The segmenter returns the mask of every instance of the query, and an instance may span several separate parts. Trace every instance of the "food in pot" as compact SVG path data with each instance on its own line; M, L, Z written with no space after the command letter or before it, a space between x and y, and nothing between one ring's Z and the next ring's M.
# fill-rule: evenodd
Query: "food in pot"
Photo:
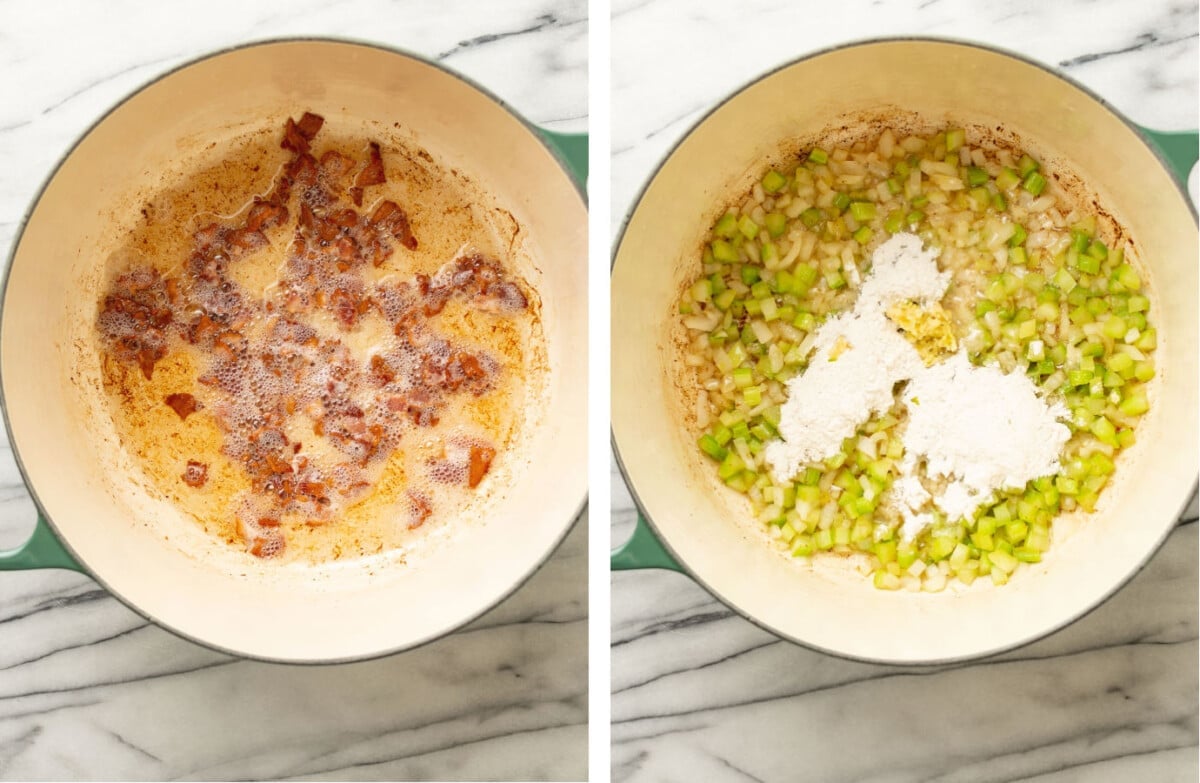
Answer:
M769 170L746 198L717 219L703 251L703 272L684 291L679 303L680 345L687 378L698 391L693 417L700 447L725 485L743 494L779 546L799 558L858 553L879 588L939 590L983 577L1004 585L1023 563L1039 562L1050 546L1052 523L1064 513L1094 511L1148 408L1157 336L1143 279L1119 228L1026 153L997 142L972 144L963 128L922 136L884 130L873 142L838 148L811 147L789 166Z
M334 559L377 552L400 545L408 532L455 517L482 492L520 423L520 407L538 355L537 301L530 286L502 260L512 223L503 229L453 183L458 174L439 171L429 154L399 146L391 170L381 143L337 136L322 144L323 117L307 112L298 120L287 119L280 143L251 145L145 207L145 222L113 261L96 322L102 350L105 382L126 448L138 455L149 478L216 534L260 558L295 557ZM196 202L210 188L220 194L207 211Z

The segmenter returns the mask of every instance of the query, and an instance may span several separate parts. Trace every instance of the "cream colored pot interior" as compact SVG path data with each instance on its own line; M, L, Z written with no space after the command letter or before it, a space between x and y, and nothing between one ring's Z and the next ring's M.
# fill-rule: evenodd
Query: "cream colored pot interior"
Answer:
M698 580L742 613L787 637L833 652L868 659L911 662L957 659L1007 648L1064 625L1094 606L1140 567L1169 532L1197 477L1197 234L1195 221L1173 180L1135 132L1093 98L1038 67L992 51L946 42L895 41L866 44L828 52L789 66L757 82L720 107L678 146L647 188L622 238L612 278L613 424L618 452L639 502L668 547ZM680 395L671 383L669 325L681 286L698 271L698 247L720 211L799 141L892 112L914 112L930 124L1002 128L1023 141L1050 166L1075 173L1130 233L1149 274L1160 337L1158 389L1133 451L1118 465L1118 483L1106 493L1099 511L1071 536L1059 536L1044 563L1023 570L1003 589L982 584L960 593L925 594L877 592L866 578L841 568L803 565L770 548L745 513L740 496L715 484L715 473L680 422Z
M371 47L333 42L280 42L234 50L183 68L134 95L89 132L48 184L19 242L3 304L2 343L4 397L15 443L31 488L67 546L108 588L151 618L194 639L235 652L279 660L318 661L363 657L410 646L446 632L478 614L520 584L556 546L581 507L586 493L586 210L580 195L556 159L525 125L487 96L459 79L416 59ZM306 109L367 133L390 129L429 152L439 163L467 174L521 225L517 264L540 294L548 364L546 386L518 454L508 456L509 483L496 492L483 518L461 520L450 535L412 554L404 564L365 558L328 566L274 568L242 554L214 550L192 522L139 487L105 417L95 359L81 342L79 325L94 323L100 280L98 271L131 204L161 186L160 175L203 156L207 148L267 123L277 128Z

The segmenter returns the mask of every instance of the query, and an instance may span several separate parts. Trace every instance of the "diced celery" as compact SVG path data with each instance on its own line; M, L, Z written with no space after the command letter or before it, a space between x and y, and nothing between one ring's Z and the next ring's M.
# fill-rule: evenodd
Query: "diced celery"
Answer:
M1027 237L1027 232L1023 225L1019 224L1015 224L1015 231L1008 241L1009 246L1012 247L1023 245Z
M1127 289L1131 291L1138 291L1141 287L1141 279L1133 267L1127 264L1122 264L1114 270L1113 278Z
M835 195L832 204L839 212L843 212L851 205L851 198L845 193L840 192Z
M815 228L825 217L823 212L819 209L815 207L811 207L800 213L800 218L804 225L810 229Z
M892 234L899 233L903 226L904 220L904 214L902 210L897 209L892 211L886 218L884 222L884 229Z
M1090 275L1094 275L1098 274L1100 267L1100 261L1093 256L1079 256L1076 262L1076 266L1083 272Z
M718 468L718 475L722 480L726 481L740 474L744 468L745 464L735 451L728 451Z
M819 148L815 148L809 152L808 159L818 164L825 164L828 160L828 156L827 152Z
M731 244L725 240L717 239L712 242L711 247L713 257L718 261L726 263L735 263L738 259L738 254Z
M713 436L706 434L699 438L699 446L703 451L715 460L720 461L724 460L728 454L728 450L721 445Z
M786 215L778 212L767 213L765 220L765 224L770 235L775 238L782 236L786 229Z
M777 247L773 242L767 241L763 243L761 251L761 256L763 264L769 268L773 268L776 263L779 259L779 255Z
M748 239L752 239L756 237L759 230L758 224L748 215L743 215L737 225L739 231Z
M849 204L849 210L854 219L860 223L865 222L875 217L876 213L876 209L874 203L867 201L854 201Z
M998 189L1002 191L1009 191L1021 182L1021 178L1015 170L1005 167L995 179L995 183Z
M868 225L862 225L854 232L852 236L859 244L864 245L871 241L873 235L873 231Z
M951 129L946 132L945 137L945 148L947 152L953 152L960 148L965 143L965 131L962 129Z
M1046 179L1039 173L1034 171L1024 178L1023 185L1025 190L1035 196L1040 195L1044 190L1047 184Z
M733 236L737 228L737 217L731 212L726 212L717 222L714 227L713 231L719 236L727 239Z
M1040 168L1040 164L1034 159L1027 154L1023 154L1018 163L1018 170L1019 174L1022 179L1026 178L1029 174L1036 171Z
M971 166L967 168L967 174L966 178L967 184L971 187L977 187L986 184L989 178L986 170L975 166Z

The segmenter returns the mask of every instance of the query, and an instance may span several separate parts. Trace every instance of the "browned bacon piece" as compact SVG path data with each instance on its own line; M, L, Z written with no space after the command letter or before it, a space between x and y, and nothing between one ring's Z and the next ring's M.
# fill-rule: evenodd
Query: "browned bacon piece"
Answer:
M252 206L247 216L246 228L251 231L258 231L270 228L286 222L288 215L287 207L268 201L259 201Z
M353 159L330 149L320 157L320 168L328 183L332 185L340 185L342 179L353 169L355 164Z
M175 319L166 284L157 270L150 268L139 268L123 274L114 281L105 298L98 319L98 329L118 360L137 364L146 378L151 379L155 364L167 355L167 332Z
M386 182L386 178L379 144L375 142L370 142L369 158L367 163L355 178L354 185L350 190L352 200L356 206L362 206L363 188Z
M403 209L390 200L386 200L375 209L370 218L370 224L388 233L408 249L415 250L418 246L418 242L412 231L407 214Z
M165 403L175 411L182 421L186 420L188 416L198 410L201 406L193 395L186 393L174 393L169 395L165 399Z
M432 514L433 509L430 499L422 493L411 490L406 491L409 502L408 506L409 516L409 529L415 529L421 526Z
M323 117L306 111L302 116L299 122L295 122L289 117L286 122L281 147L299 153L306 153L309 148L309 143L319 131L323 125L324 121Z
M189 487L198 488L204 485L207 480L207 465L198 461L188 460L182 479Z
M469 467L468 484L470 488L475 488L489 470L496 453L494 449L489 446L474 443L470 446L469 455Z
M385 359L380 355L377 354L372 356L369 364L370 372L370 376L378 385L383 386L392 382L395 378L395 373Z
M253 555L264 559L278 556L282 554L285 548L285 539L276 519L275 526L265 526L261 523L271 518L264 518L250 523L238 517L236 521L236 527L238 534L246 544L248 551Z

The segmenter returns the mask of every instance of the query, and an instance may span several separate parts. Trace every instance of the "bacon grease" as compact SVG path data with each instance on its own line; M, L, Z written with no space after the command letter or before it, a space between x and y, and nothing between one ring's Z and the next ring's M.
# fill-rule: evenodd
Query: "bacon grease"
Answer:
M192 426L217 430L228 484L241 486L226 505L220 525L251 554L263 558L283 557L293 533L341 525L347 511L368 497L380 479L403 485L395 525L402 528L420 528L450 497L431 488L448 484L469 493L485 480L505 435L459 426L462 413L510 384L511 360L503 350L489 350L489 339L524 332L533 313L525 286L497 260L467 245L435 271L403 275L405 255L421 246L418 232L403 205L378 193L387 180L381 146L373 141L360 159L333 148L316 155L314 142L325 121L309 113L287 122L280 147L290 153L269 189L232 218L203 223L193 234L183 262L164 272L161 263L134 264L114 275L101 300L97 326L118 405L128 407L166 371L175 390L182 375L193 385L164 399L183 435ZM245 279L249 260L285 243L286 247L273 279L259 291ZM209 479L209 454L194 454L177 478L187 492L204 492Z

